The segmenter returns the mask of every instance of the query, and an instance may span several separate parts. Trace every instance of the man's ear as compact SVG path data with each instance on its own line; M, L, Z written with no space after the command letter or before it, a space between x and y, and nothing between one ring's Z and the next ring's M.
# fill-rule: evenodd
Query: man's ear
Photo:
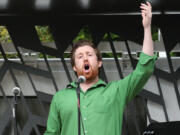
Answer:
M73 69L76 73L77 70L75 66L73 66Z
M98 61L98 67L100 68L102 65L102 61Z

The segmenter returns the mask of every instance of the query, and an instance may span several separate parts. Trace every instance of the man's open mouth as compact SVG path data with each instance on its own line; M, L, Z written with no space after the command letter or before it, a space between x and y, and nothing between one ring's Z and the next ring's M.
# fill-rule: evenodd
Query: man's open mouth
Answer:
M89 69L89 65L87 63L84 67L85 70L88 70Z

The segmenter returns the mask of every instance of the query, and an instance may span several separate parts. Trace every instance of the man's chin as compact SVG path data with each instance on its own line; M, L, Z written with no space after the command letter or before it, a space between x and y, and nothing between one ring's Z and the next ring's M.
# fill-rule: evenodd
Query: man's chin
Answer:
M86 81L90 81L94 80L97 76L96 76L92 74L90 75L84 75L86 79Z
M98 72L88 72L90 73L80 72L82 73L79 72L78 76L82 75L83 76L85 77L87 81L89 81L93 80L98 76Z
M93 77L89 76L85 76L86 80L93 80Z
M80 73L82 74L78 74L78 76L83 76L87 79L85 80L93 79L93 78L92 74L86 74Z

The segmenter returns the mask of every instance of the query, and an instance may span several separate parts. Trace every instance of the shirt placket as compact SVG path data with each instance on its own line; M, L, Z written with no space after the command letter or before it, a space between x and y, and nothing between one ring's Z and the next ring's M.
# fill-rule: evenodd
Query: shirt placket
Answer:
M81 108L82 120L84 127L84 133L87 134L88 134L88 129L86 125L87 125L88 121L88 100L87 91L86 93L82 92L81 97ZM81 130L83 130L82 127Z

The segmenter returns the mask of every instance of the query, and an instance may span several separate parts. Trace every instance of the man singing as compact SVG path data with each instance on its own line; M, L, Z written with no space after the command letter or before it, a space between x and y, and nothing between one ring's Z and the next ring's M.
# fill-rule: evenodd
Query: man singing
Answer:
M81 40L74 44L73 48L71 52L71 62L73 69L77 74L77 76L83 76L87 79L85 82L80 84L80 99L81 103L80 105L82 121L81 122L81 134L94 135L121 135L123 112L126 104L135 96L140 92L147 81L153 73L156 57L153 51L153 43L151 33L151 19L152 17L151 6L149 2L145 4L141 4L142 22L144 29L144 38L142 52L140 55L140 58L135 70L130 74L123 79L117 81L113 81L107 84L99 78L98 73L99 73L99 69L102 65L102 58L100 52L94 46L92 42L85 40ZM76 92L77 84L74 82L72 82L64 89L57 92L53 97L50 108L47 124L47 129L45 135L78 135L77 98ZM82 122L84 126L84 130L82 127Z

